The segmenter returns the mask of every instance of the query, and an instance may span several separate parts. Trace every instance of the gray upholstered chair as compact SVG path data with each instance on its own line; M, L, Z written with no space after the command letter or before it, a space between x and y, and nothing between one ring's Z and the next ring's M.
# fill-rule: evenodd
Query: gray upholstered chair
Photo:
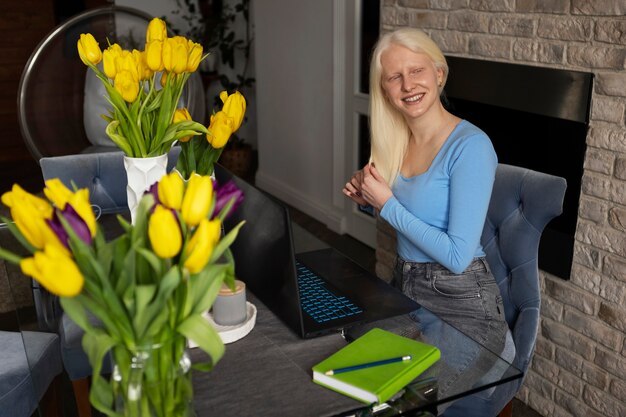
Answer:
M506 319L512 332L516 350L512 365L526 373L533 354L539 326L541 301L538 264L538 250L540 238L544 228L550 220L561 214L566 184L565 179L523 168L503 164L499 164L497 171L488 213L481 240L486 253L488 262L497 281L503 298ZM517 393L523 383L523 379L520 379L498 386L493 390L482 391L454 402L445 412L444 416L470 416L493 417L502 411Z
M53 178L59 178L66 186L71 187L73 183L79 188L87 188L90 192L90 200L96 211L105 214L125 212L128 208L126 189L127 182L123 160L123 154L120 150L112 152L91 153L40 158L39 162L42 172L44 181ZM174 167L180 152L180 147L173 147L168 154L168 172Z
M34 302L30 278L23 275L19 266L0 259L0 417L30 417L40 403L47 416L59 415L58 386L62 382L60 376L63 370L60 349L60 340L57 334L42 327L37 330L37 324L31 320L31 313ZM20 256L25 256L29 254L8 229L4 223L0 223L0 238L2 248Z
M28 417L33 414L54 380L62 371L62 367L59 348L59 338L55 333L33 332L29 331L19 332L0 331L0 394L0 417Z

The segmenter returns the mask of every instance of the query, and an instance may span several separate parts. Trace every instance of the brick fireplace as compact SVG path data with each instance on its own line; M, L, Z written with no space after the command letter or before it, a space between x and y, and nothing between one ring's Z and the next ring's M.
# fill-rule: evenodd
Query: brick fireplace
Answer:
M591 112L587 134L571 272L568 282L542 269L542 317L534 359L518 398L544 416L618 417L626 415L626 73L626 0L384 0L381 11L382 32L405 26L419 27L431 35L447 56L451 56L593 73ZM395 253L395 234L389 226L379 220L376 251L378 276L389 280Z

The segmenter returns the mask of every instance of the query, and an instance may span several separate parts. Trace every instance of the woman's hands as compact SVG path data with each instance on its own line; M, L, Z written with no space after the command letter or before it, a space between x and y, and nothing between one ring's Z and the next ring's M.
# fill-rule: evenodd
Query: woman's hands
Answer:
M380 175L373 164L371 163L366 165L363 169L356 172L346 184L343 189L343 193L358 204L363 205L371 205L378 210L381 210L384 205L393 194L390 188L384 179Z
M368 205L368 203L362 196L361 192L365 168L361 169L363 170L356 171L350 179L343 188L342 192L358 204L364 206Z

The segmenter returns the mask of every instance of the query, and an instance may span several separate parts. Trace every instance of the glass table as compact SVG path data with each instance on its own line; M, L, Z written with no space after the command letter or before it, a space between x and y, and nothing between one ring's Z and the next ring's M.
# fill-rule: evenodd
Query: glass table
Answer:
M522 372L495 354L431 314L428 320L444 329L450 343L463 343L480 352L481 360L466 379L463 374L453 385L448 383L457 358L449 354L444 342L437 346L443 351L440 360L385 404L369 406L316 384L312 382L312 367L347 344L348 340L376 326L427 342L420 333L411 317L403 316L347 330L345 334L337 333L311 339L301 339L252 294L248 292L248 298L257 308L256 325L250 333L240 340L226 345L225 355L210 373L194 372L194 407L198 416L260 416L281 414L287 416L382 416L409 415L420 416L435 415L451 401L523 377ZM26 335L25 330L50 331L54 330L54 318L47 315L53 302L37 289L30 288L31 280L20 274L19 267L7 264L8 271L5 275L12 277L12 285L8 286L13 297L18 293L27 299L25 309L16 309L22 319L14 330ZM294 223L294 242L297 252L304 252L329 246ZM0 246L16 245L6 227L0 228ZM113 215L102 221L108 238L113 237L116 221ZM193 361L204 359L204 353L198 349L189 349ZM24 351L28 353L29 345L28 336L23 336ZM34 370L35 364L29 362L29 369ZM47 308L35 308L46 304Z
M422 319L427 318L432 326L440 326L448 342L466 344L469 349L480 352L475 366L458 375L454 372L458 361L442 341L439 346L442 353L440 360L385 404L368 406L312 382L312 367L347 344L351 337L355 338L375 326L430 343L418 330L413 319L407 315L386 320L347 330L344 334L337 333L312 339L304 340L294 333L273 313L250 293L247 299L257 306L257 322L252 332L242 339L226 346L226 354L210 373L194 373L195 405L198 415L250 415L347 416L382 416L411 415L420 416L435 415L443 410L451 401L522 377L523 373L507 362L432 314L422 311ZM294 223L294 244L297 252L321 249L329 246ZM201 357L202 353L192 350L192 358Z

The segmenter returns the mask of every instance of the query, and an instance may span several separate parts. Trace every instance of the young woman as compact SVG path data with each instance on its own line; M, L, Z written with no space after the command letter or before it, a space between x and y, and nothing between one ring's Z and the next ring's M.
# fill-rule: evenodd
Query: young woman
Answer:
M397 232L397 258L393 282L407 295L424 307L413 314L425 336L441 348L452 349L454 335L443 333L430 312L497 354L503 353L508 331L498 287L489 269L480 240L490 199L498 159L488 136L474 125L453 115L444 108L440 96L448 76L447 63L440 49L425 33L417 29L407 28L382 35L374 50L370 70L370 90L371 156L370 163L354 174L342 191L358 204L373 206ZM460 379L467 377L468 363L478 361L478 352L460 348L449 355L459 359L459 368L439 386L440 394L452 393Z

